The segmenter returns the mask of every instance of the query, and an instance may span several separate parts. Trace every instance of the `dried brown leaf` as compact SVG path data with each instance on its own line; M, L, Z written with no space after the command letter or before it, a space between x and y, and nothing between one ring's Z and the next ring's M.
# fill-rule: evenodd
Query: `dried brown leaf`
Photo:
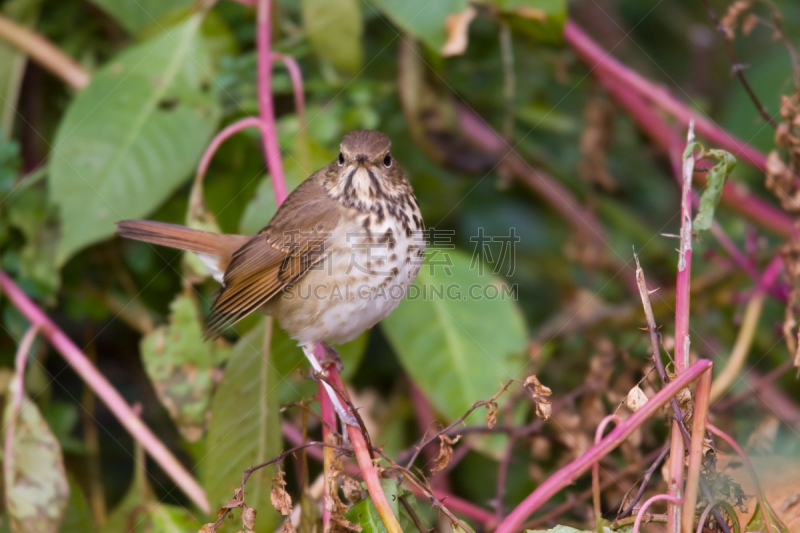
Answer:
M285 533L297 533L297 530L291 520L286 520L283 525L284 525L282 532Z
M288 516L292 511L292 501L291 497L285 489L286 482L284 479L285 474L279 466L276 467L272 482L271 501L274 508L284 516Z
M472 6L468 6L465 10L459 13L453 13L448 15L445 20L447 35L447 40L440 51L442 56L447 57L463 54L466 49L468 44L468 31L470 23L475 17L477 13L476 9Z
M451 438L446 435L439 435L440 443L440 447L439 452L434 461L434 465L431 469L431 474L438 472L445 469L451 460L453 455L453 450L452 446L458 442L461 437L460 435L454 438Z
M536 403L535 411L537 417L544 421L549 420L552 415L552 404L548 401L540 401Z
M760 20L758 16L754 14L749 14L745 16L742 22L742 31L745 36L749 36L752 31L758 24Z
M250 507L249 508L246 504L242 504L241 516L242 522L244 526L246 531L253 531L255 526L255 520L257 512L254 508ZM290 503L291 506L291 500Z
M496 425L497 419L498 406L495 402L491 402L485 405L488 410L485 418L487 422L487 426L490 430Z
M360 483L356 480L346 475L342 475L342 490L346 499L352 503L356 503L362 499L362 488Z
M729 39L733 39L735 35L735 29L739 18L743 13L749 9L751 4L749 0L740 0L733 3L722 18L720 23Z
M217 529L216 524L214 523L208 523L204 525L198 530L198 533L216 533Z

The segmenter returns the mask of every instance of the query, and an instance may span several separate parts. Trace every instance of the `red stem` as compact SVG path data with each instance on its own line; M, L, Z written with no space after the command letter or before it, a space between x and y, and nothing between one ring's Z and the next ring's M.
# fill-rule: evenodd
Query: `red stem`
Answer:
M642 93L639 86L628 84L630 78L643 80L640 75L628 69L602 50L572 23L567 23L576 42L571 44L580 58L587 62L600 82L652 140L664 150L669 152L676 137L672 129L665 123L663 119L646 101L651 95ZM732 210L741 214L768 229L780 235L789 236L794 232L794 222L792 218L774 206L753 195L744 187L729 181L723 189L721 201ZM698 120L696 125L699 132L704 132L700 127L702 121ZM588 54L583 54L578 50L588 50ZM648 84L657 89L651 82L644 80Z
M7 458L3 463L3 469L10 468L12 463L10 458L13 457L13 445L16 427L16 420L20 413L25 391L24 383L26 362L31 350L34 341L38 332L38 326L32 325L27 330L19 344L15 357L15 373L13 377L14 388L10 407L11 415L8 420L5 430L5 438L3 452L3 457ZM10 476L6 475L4 479L10 479Z
M686 127L694 119L698 132L714 144L731 152L738 158L747 162L762 171L766 169L766 156L718 126L708 118L692 110L673 96L665 89L625 66L600 47L573 21L567 21L563 31L564 39L573 49L577 56L593 70L609 75L618 80L644 98L651 101L672 115Z
M300 132L304 130L306 125L305 104L305 97L303 89L303 84L302 73L298 63L292 56L285 54L272 52L272 59L273 63L279 61L283 63L289 74L293 88L295 104L295 109L298 119Z
M657 393L648 402L599 442L582 455L560 469L546 480L513 510L498 527L494 533L513 533L519 531L526 518L560 490L571 484L583 473L623 442L646 420L654 414L683 388L714 366L710 360L698 360Z
M259 108L262 125L262 139L267 167L272 180L276 202L279 206L287 196L287 191L281 157L275 125L275 119L271 85L272 73L272 56L270 51L271 19L271 0L258 0L257 9L257 32L256 39L257 43L258 93Z
M712 372L706 372L699 377L695 395L695 404L693 416L693 422L689 454L689 461L687 469L686 483L682 513L682 530L688 532L693 530L703 457L703 447L706 434L706 427L709 409L712 378Z
M603 533L602 515L601 508L600 480L599 475L599 461L592 464L592 488L593 504L597 533ZM597 428L595 433L594 444L596 444L600 441L605 430L609 423L613 422L617 426L623 421L618 415L612 414L603 418Z
M0 287L12 303L50 343L62 355L75 371L107 406L120 422L160 466L175 482L178 487L206 514L211 510L203 489L177 459L149 428L144 424L119 393L97 369L80 349L24 293L4 272L0 271Z
M390 533L403 533L395 516L380 483L380 478L367 445L366 439L360 428L343 423L346 429L355 453L358 464L368 492L386 530ZM337 371L333 368L328 368L328 376L334 388L346 394L346 390Z
M650 505L658 501L667 500L670 504L678 506L682 503L682 499L666 494L660 494L652 497L645 501L644 503L637 513L632 532L635 533L639 533L642 519L646 516L646 512Z
M330 398L322 382L318 381L318 396L320 404L321 415L324 422L322 426L323 442L328 443L334 440L332 428L336 428L336 415L334 407ZM323 532L327 533L330 529L331 514L326 503L330 500L331 488L327 476L332 464L334 450L326 447L323 451L323 470L325 477L323 485L323 504L322 514ZM321 361L324 357L324 347L319 343L315 349L315 354Z

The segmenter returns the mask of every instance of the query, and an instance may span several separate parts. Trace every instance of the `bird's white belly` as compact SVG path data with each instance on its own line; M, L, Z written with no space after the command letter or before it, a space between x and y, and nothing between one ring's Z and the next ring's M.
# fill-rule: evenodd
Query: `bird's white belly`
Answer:
M384 318L399 305L418 273L424 256L425 243L422 231L415 231L409 236L405 230L387 219L377 232L374 228L368 236L363 228L354 224L334 237L324 260L317 264L290 289L278 297L274 304L281 310L271 313L280 318L281 326L300 344L324 342L339 344L352 340ZM387 230L391 230L392 240L384 239Z

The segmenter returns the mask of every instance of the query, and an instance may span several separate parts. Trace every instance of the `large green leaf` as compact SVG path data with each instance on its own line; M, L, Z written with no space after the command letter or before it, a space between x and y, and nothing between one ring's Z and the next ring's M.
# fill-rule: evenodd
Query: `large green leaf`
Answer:
M36 405L25 395L15 418L11 402L7 402L3 418L3 426L7 432L13 425L14 433L10 455L3 458L3 475L6 506L12 532L19 533L35 531L45 533L58 531L69 501L70 493L60 446L41 415ZM14 395L17 385L16 379L9 389L9 395Z
M204 433L209 412L214 370L228 357L230 349L219 341L204 341L197 307L192 297L181 293L171 304L170 324L156 329L141 340L141 353L145 369L154 386L157 396L177 425L184 437L191 442L197 441Z
M468 7L468 0L406 0L402 1L388 0L371 0L386 17L397 26L398 31L410 33L421 40L426 45L438 53L448 40L447 23L447 17L465 11Z
M328 61L336 68L356 74L360 69L363 61L362 39L363 31L363 20L361 12L361 0L339 0L335 2L328 0L302 0L301 3L305 33L312 45L316 54Z
M479 267L471 268L469 256L455 250L428 251L425 263L407 297L394 312L382 322L382 327L409 375L424 391L435 407L450 420L460 417L476 401L487 399L511 378L523 378L526 333L522 314L509 295L501 296L497 278L481 274Z
M241 482L243 470L277 456L281 452L282 440L276 388L280 378L274 364L276 353L265 354L263 350L265 328L256 327L238 341L232 352L222 381L212 401L212 414L207 442L207 453L202 462L205 470L204 485L212 508L216 508L228 502ZM257 511L259 530L274 531L282 519L270 502L271 480L274 468L271 466L258 471L251 476L245 489L245 502Z
M116 220L146 216L162 203L189 175L213 132L220 112L215 96L209 90L209 66L197 35L203 13L196 13L171 30L128 49L97 72L89 85L72 101L56 133L49 177L51 201L59 207L62 224L62 237L58 251L58 261L61 265L78 250L113 234Z
M135 32L152 23L164 15L178 8L194 4L193 0L90 0L95 4L99 6L124 28L130 32Z

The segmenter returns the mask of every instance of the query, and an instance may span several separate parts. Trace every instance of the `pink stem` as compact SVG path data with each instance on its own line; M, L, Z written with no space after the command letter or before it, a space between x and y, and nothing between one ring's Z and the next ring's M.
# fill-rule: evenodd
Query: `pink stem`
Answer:
M633 528L633 533L639 533L642 520L646 514L646 510L655 502L665 500L674 505L680 505L683 501L679 498L665 494L656 495L646 500L637 513Z
M276 202L279 206L287 196L287 191L276 130L271 84L272 72L272 56L270 50L270 39L271 29L270 25L271 5L270 0L258 0L257 9L257 35L258 97L262 127L262 138L267 167L272 179Z
M686 127L694 119L698 132L714 144L731 152L738 158L746 161L762 171L766 169L766 156L718 126L703 115L691 110L684 104L671 95L668 91L625 66L600 47L573 21L566 21L563 32L564 38L579 58L589 65L592 70L596 69L619 80L644 98L651 101L672 115Z
M593 505L597 530L598 533L603 533L601 506L601 502L599 470L600 466L599 461L592 464L592 485ZM613 422L615 425L619 425L623 420L617 415L612 414L603 418L597 428L595 433L594 444L596 444L600 441L605 430L609 423Z
M712 379L712 372L706 372L699 377L696 389L692 431L691 437L684 498L682 513L682 530L688 532L693 530L703 457L703 447L706 434L706 427L710 402L710 394Z
M193 502L206 514L211 510L203 489L170 451L140 419L117 391L80 350L24 293L4 272L0 271L0 287L12 303L41 333L62 355L72 367L108 407L120 422Z
M561 489L573 483L579 475L590 469L593 464L600 460L623 442L647 419L658 412L672 397L702 374L714 367L710 360L698 360L663 388L638 410L585 453L560 469L552 475L518 505L499 525L494 533L511 533L519 530L527 517Z
M574 195L552 176L540 169L532 167L516 154L503 138L474 113L465 107L458 104L457 109L460 129L468 140L485 151L497 155L514 175L535 193L545 200L566 220L578 231L602 247L605 246L602 226L593 214L578 202Z
M380 483L380 478L367 445L365 437L362 433L360 428L343 423L346 428L352 444L360 470L369 494L381 520L388 533L403 533L400 527ZM330 380L334 387L341 391L346 392L344 385L337 371L329 366L328 375Z
M20 413L25 389L24 382L26 362L39 329L37 325L32 325L28 329L20 342L15 357L15 373L13 378L15 386L11 400L11 414L8 425L5 429L4 454L3 469L9 468L11 463L10 459L13 455L13 445L16 427L16 420ZM9 480L9 475L4 477Z
M303 87L302 73L298 63L292 56L285 54L272 52L272 59L273 63L279 61L283 62L289 74L293 88L295 103L295 110L298 118L300 131L304 131L306 126L305 103L305 97Z
M335 409L322 381L318 381L318 395L322 418L325 423L322 426L323 442L333 442L333 433L331 428L336 428L337 423ZM326 447L323 451L323 462L324 466L323 471L326 478L323 485L323 507L322 512L323 532L327 533L330 529L331 514L327 504L330 498L331 488L327 479L327 475L330 470L333 457L333 450ZM322 345L318 344L315 349L315 354L321 361L324 357L324 349Z
M204 177L213 156L223 142L235 134L249 127L254 127L262 130L260 118L254 117L246 117L235 122L229 125L222 130L213 138L203 154L197 169L197 175L201 181Z
M463 499L451 494L446 491L435 489L433 492L435 497L448 507L452 511L472 519L476 520L485 525L491 524L495 521L495 517L493 513ZM298 429L285 421L282 425L282 431L289 442L296 446L303 443L302 434ZM310 448L305 451L307 451L308 456L320 462L324 460L324 452L318 448ZM356 476L360 472L357 465L345 464L345 470L349 475ZM407 487L415 494L419 496L427 496L419 489L412 484Z
M711 432L724 440L738 453L746 467L750 476L758 490L757 497L767 528L767 532L772 532L773 528L771 521L771 516L767 504L766 498L762 488L759 482L754 468L747 455L741 447L732 437L709 422L708 422L705 427Z
M620 79L603 70L601 65L590 64L596 69L597 78L609 92L627 111L641 129L657 144L664 150L669 151L672 147L674 136L672 130L655 110L650 107L641 94L626 84L626 79ZM783 236L790 236L794 231L794 222L792 218L772 205L753 195L745 188L729 181L723 189L721 201L734 211ZM639 75L633 72L634 77Z

